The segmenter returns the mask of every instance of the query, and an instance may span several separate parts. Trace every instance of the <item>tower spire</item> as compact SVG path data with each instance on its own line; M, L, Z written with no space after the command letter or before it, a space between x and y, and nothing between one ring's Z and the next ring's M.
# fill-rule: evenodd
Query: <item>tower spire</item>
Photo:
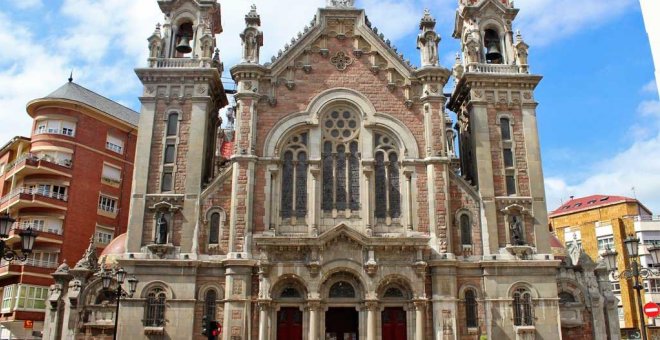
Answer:
M70 83L73 82L73 70L71 70L70 74L70 78L69 76L68 80Z

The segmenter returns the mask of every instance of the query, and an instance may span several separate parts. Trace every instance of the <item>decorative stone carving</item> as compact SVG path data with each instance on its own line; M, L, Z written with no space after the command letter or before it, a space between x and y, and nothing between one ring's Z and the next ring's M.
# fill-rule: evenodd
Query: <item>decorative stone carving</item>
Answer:
M436 24L436 20L431 15L428 9L426 8L424 16L421 20L420 27L421 32L418 36L417 43L417 49L419 49L421 54L421 66L438 66L438 45L441 40L439 36L434 30Z
M335 56L331 58L330 62L338 69L336 70L342 71L346 70L347 67L353 63L353 59L347 55L342 51L340 51L335 54Z
M259 64L259 55L260 49L263 45L263 34L260 29L260 17L256 10L256 6L252 5L250 12L245 16L246 28L240 35L242 42L242 63L252 63Z
M327 7L346 8L350 8L354 6L354 0L327 0Z
M515 53L515 57L516 63L519 67L519 73L529 73L528 60L528 52L529 46L524 41L519 30L516 35L516 41L514 45Z
M96 271L98 268L98 257L96 253L96 247L94 243L94 237L93 234L90 238L90 242L87 249L83 255L83 256L74 267L76 269L80 269L92 271ZM58 270L59 271L60 269L68 271L68 266L64 267L67 264L63 264Z

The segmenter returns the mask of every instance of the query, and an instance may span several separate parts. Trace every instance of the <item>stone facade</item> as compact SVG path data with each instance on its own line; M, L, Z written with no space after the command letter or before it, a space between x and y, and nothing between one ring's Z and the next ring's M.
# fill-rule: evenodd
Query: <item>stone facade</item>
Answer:
M216 167L218 109L228 104L219 78L223 67L214 51L214 36L220 33L220 6L213 0L159 0L168 21L149 38L150 67L135 71L145 85L126 251L117 262L140 280L135 296L121 300L118 333L120 339L201 339L202 316L223 325L222 340L266 339L555 339L561 334L557 274L560 263L551 252L533 92L542 77L529 74L527 46L519 35L515 40L510 26L518 11L506 0L460 0L454 36L462 41L463 51L452 71L438 64L439 35L435 31L435 19L427 11L422 17L417 41L422 67L417 68L407 61L350 0L329 0L309 24L269 62L261 64L259 49L269 33L261 31L261 19L254 5L245 18L246 27L242 34L242 62L230 69L237 84L234 153L227 167ZM442 91L453 72L457 85L449 99ZM447 107L459 115L456 123L449 118ZM81 334L61 338L86 338Z

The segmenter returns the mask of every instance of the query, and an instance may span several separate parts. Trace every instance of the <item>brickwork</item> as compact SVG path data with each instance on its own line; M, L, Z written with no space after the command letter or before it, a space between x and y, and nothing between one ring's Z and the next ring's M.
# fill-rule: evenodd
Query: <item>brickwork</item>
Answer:
M466 256L472 255L479 256L483 255L483 250L482 233L479 222L481 218L480 213L479 202L474 199L469 193L455 182L450 181L449 191L450 197L449 196L450 208L449 215L450 221L449 225L453 228L452 239L454 252ZM457 218L456 213L463 209L467 210L470 214L472 225L472 245L471 254L463 252L460 230L460 224Z

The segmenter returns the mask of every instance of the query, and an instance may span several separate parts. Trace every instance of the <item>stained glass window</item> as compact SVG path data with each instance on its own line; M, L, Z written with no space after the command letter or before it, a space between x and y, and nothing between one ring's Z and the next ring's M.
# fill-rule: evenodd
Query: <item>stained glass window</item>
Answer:
M374 181L375 189L375 218L385 218L387 214L386 182L386 174L384 162L384 156L383 152L377 152L375 158L375 162L374 169L375 177Z
M284 147L284 152L282 162L282 175L280 215L284 218L292 218L294 215L299 218L304 218L307 213L307 179L308 169L307 146L307 133L303 133L292 136L287 142Z
M345 109L331 111L324 116L322 125L323 139L322 167L323 175L323 183L322 210L327 211L338 210L342 211L349 210L358 210L360 206L359 201L359 187L360 183L358 142L359 128L359 117L355 112Z
M404 298L404 295L400 288L390 287L385 292L383 296L385 298Z
M400 217L401 213L401 198L400 183L399 158L394 140L390 137L376 132L374 141L375 143L374 183L375 191L375 218L380 219L391 218L395 219Z
M389 186L390 194L389 192L390 206L390 217L395 218L399 218L401 213L400 200L399 176L399 172L398 157L396 153L389 153L389 164L388 168L389 178Z

